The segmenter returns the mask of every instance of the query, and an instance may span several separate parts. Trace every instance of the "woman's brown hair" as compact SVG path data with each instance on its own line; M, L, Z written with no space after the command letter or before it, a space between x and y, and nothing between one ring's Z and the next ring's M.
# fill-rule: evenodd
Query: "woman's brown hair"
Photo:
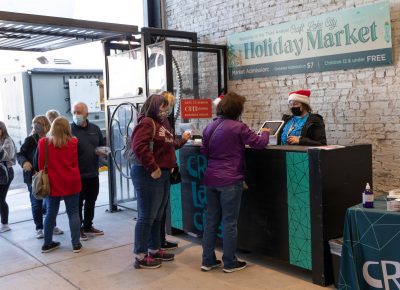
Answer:
M303 108L305 110L310 113L311 111L312 113L312 110L310 106L310 105L303 103L301 103L301 105Z
M3 142L4 142L4 141L8 136L9 138L9 136L6 126L4 122L0 121L0 129L2 132L1 136L0 137L0 141Z
M65 117L60 116L55 119L52 124L49 132L48 135L50 139L54 146L60 148L66 145L71 138L73 137L71 131L70 125L68 121Z
M246 98L233 92L227 92L217 106L217 115L222 115L230 119L237 120L242 113L244 108L244 103L246 102Z

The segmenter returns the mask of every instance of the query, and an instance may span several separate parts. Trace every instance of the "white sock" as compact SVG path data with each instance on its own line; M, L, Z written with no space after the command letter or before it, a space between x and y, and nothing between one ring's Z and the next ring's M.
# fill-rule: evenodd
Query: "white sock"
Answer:
M139 260L139 261L143 259L145 256L145 254L141 253L137 254L134 254L135 259Z
M151 254L155 254L160 250L154 250L150 249L147 251Z

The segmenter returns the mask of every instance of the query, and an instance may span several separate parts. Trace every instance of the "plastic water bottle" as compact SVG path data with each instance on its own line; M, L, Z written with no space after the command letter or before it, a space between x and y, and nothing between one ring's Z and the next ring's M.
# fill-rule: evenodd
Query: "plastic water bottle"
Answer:
M367 183L364 191L362 195L363 199L363 207L366 208L373 208L374 199L374 195L372 191L371 190L369 183Z

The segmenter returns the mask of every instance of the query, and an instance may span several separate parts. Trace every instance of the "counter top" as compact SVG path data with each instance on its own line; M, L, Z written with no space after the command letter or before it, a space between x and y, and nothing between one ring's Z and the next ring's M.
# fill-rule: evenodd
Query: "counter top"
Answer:
M345 147L347 146L338 145L318 146L309 146L289 145L268 145L264 148L267 150L274 150L289 151L302 152L306 152L310 149L329 150L333 150L340 149ZM201 147L203 143L199 142L187 141L189 142L184 145L186 146ZM246 148L250 149L252 148L246 145Z

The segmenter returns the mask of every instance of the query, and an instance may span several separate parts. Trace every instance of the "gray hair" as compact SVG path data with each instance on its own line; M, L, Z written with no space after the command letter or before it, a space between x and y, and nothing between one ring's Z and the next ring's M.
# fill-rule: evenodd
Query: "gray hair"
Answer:
M86 114L87 112L88 114L88 105L87 107L86 103L82 102L77 102L73 104L73 107L78 106L83 106L83 108Z
M51 109L53 110L48 110L46 113L46 117L48 118L51 123L58 117L60 116L60 114L57 110Z

